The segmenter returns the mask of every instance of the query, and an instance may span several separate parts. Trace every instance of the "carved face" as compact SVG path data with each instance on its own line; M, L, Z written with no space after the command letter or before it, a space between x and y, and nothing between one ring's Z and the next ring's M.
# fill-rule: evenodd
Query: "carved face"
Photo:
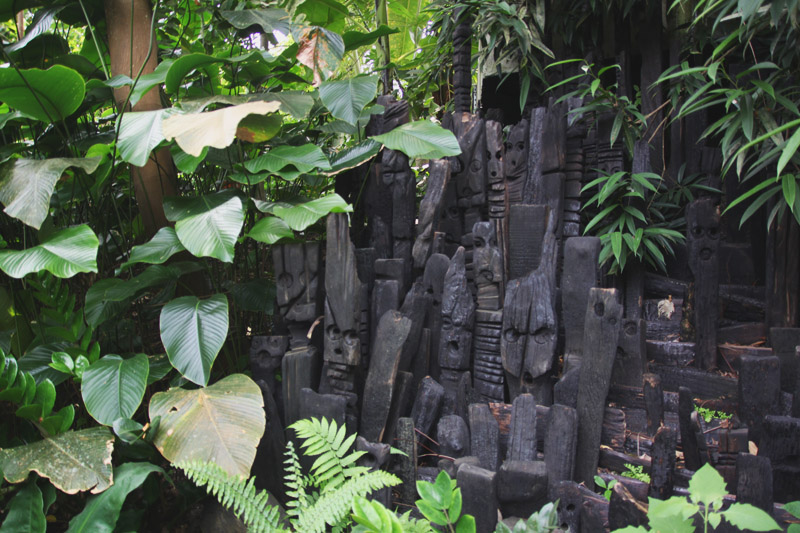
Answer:
M621 149L617 148L613 148L607 144L603 144L599 149L598 160L598 168L607 174L610 175L623 170L623 154Z
M551 368L556 348L557 336L557 325L550 285L541 270L537 270L520 280L511 281L507 287L501 344L501 351L504 368L508 373L521 379L523 384L545 373Z
M486 187L486 169L487 165L485 128L483 120L473 120L462 125L462 131L459 136L459 142L462 152L456 159L458 162L457 169L452 169L456 184L456 191L458 199L485 195Z
M327 227L326 280L327 294L325 300L325 317L324 358L326 362L355 366L360 363L361 351L361 343L359 337L361 311L362 285L358 277L354 249L349 237L349 232L346 215L335 213L329 215Z
M473 230L473 267L475 271L475 283L479 287L491 284L496 284L500 282L502 277L502 259L496 242L494 225L490 222L479 222L474 225Z
M307 244L295 244L275 245L273 252L273 258L276 278L277 300L280 313L289 321L304 322L313 321L318 315L318 300L319 243L309 243Z
M326 308L326 321L327 325L325 330L324 345L325 361L353 366L360 364L361 348L361 343L359 333L355 328L343 329L335 322L332 315ZM332 318L328 322L328 316Z
M382 160L382 176L383 184L391 188L397 183L404 182L413 178L408 163L408 157L401 152L387 149L383 151Z
M696 201L689 205L687 209L688 239L689 252L691 260L703 262L709 261L716 255L719 245L720 224L718 211L712 199L705 198Z
M282 358L288 349L289 343L289 336L258 336L253 338L250 350L250 366L256 379L263 379L267 380L273 377L276 370L281 367Z
M469 367L471 353L472 333L475 305L467 284L464 260L464 248L460 247L451 261L447 272L445 276L441 310L442 325L439 348L439 363L442 368L457 369L465 369Z
M527 139L529 134L529 124L528 120L522 120L511 128L506 141L504 162L506 179L517 179L522 177L526 174L528 153Z

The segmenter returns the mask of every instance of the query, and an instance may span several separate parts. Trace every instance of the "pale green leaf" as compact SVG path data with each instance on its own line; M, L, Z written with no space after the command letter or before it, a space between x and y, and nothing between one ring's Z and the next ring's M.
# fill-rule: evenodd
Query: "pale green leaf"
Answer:
M367 104L374 99L377 91L378 76L360 76L337 81L330 81L322 83L319 88L320 99L333 116L355 126L362 111Z
M689 489L691 500L695 503L701 503L706 506L711 507L718 507L727 493L726 484L722 477L710 464L706 464L694 473L689 483Z
M19 72L10 65L0 69L0 100L10 107L46 123L60 122L76 111L84 99L85 91L84 78L76 70L60 65L56 65L46 70L34 69L20 69Z
M280 145L255 159L245 162L244 166L250 172L254 174L264 171L276 173L288 166L292 166L301 172L309 172L317 168L328 170L331 166L321 149L317 146L311 143L299 146Z
M149 370L149 363L146 355L138 354L128 359L124 359L117 355L111 354L105 356L92 364L83 374L81 386L81 392L84 403L91 416L100 423L110 427L117 418L131 418L139 407L145 391Z
M90 174L96 170L101 161L99 156L91 159L75 158L56 158L40 160L22 159L15 159L0 165L0 200L6 207L3 212L36 229L40 228L42 223L48 215L52 193L58 180L67 168L72 167L79 168Z
M214 462L231 475L247 477L254 459L257 447L265 429L266 421L261 390L251 379L242 374L233 374L208 387L192 390L174 388L155 394L150 401L149 414L151 420L161 416L160 422L153 443L168 461L183 463L193 461Z
M421 120L402 125L384 134L370 137L383 144L388 148L400 151L412 158L433 159L459 155L461 151L458 141L451 132L428 120Z
M95 494L106 490L112 483L111 457L113 450L114 436L107 427L96 427L79 431L70 431L57 436L14 448L0 450L0 469L10 483L23 482L31 471L49 479L60 491L70 494L88 490Z
M781 527L776 522L770 515L761 509L749 504L733 503L727 510L721 513L724 518L732 525L741 530L760 531L781 531Z
M257 222L247 236L259 242L267 244L273 244L283 238L293 238L294 234L292 230L282 219L275 217L265 217Z
M779 176L788 163L797 152L800 145L800 127L799 127L788 140L782 150L777 166L777 175Z
M212 366L227 336L228 330L228 298L222 294L216 294L207 299L201 300L193 296L186 296L174 299L163 307L160 316L160 326L161 338L171 364L188 380L203 386L208 383Z
M176 112L173 108L139 112L126 112L118 122L119 134L117 147L121 159L136 166L142 167L146 164L151 152L165 139L162 127L163 120Z
M158 230L155 236L148 242L141 245L135 246L131 249L130 259L121 265L120 271L134 264L140 263L157 264L162 264L175 254L185 250L184 246L180 242L173 228L169 227L165 227Z
M275 206L272 211L274 215L284 220L290 228L296 231L302 231L312 224L330 213L352 212L352 207L346 201L336 194L331 194L306 203L287 208L282 206Z
M54 232L40 244L22 251L10 250L0 250L0 269L8 275L15 278L21 278L30 273L45 270L59 278L69 278L78 273L89 272L97 272L96 256L99 245L97 237L87 225L81 225Z

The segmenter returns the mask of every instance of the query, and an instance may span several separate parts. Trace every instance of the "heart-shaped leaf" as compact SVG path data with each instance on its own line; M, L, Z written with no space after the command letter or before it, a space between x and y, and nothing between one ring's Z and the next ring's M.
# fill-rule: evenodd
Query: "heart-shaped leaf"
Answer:
M164 119L177 112L172 108L140 112L125 112L118 125L119 129L119 136L117 145L121 160L140 167L146 164L151 152L165 139L162 124Z
M377 91L378 76L360 76L337 81L330 81L322 83L319 88L320 99L334 117L345 121L350 124L355 125L360 117L361 112L368 103L374 99Z
M290 30L290 18L287 12L281 9L273 8L263 9L225 10L220 10L220 14L231 24L238 29L246 29L254 25L259 26L264 33L272 33L276 30L284 34L288 34Z
M112 354L105 356L91 365L83 374L81 386L81 394L87 409L92 417L103 425L110 426L119 418L131 418L138 408L142 400L147 383L147 379L149 371L149 363L146 355L138 354L131 358L124 359L118 355Z
M233 262L235 244L244 223L244 203L238 191L229 189L217 193L196 197L173 197L164 199L165 218L176 223L175 232L182 245L191 253L197 257L213 257L225 262Z
M291 228L282 220L276 217L265 217L257 222L247 236L259 242L267 244L273 244L283 238L293 238L294 234Z
M233 476L248 477L255 455L256 449L265 429L266 421L261 390L250 378L242 374L233 374L208 387L192 390L173 388L165 392L156 393L151 400L149 410L150 420L160 417L160 422L153 442L163 456L173 463L194 461L214 462Z
M325 169L330 169L330 163L318 146L311 143L299 146L282 145L274 148L255 159L245 162L244 166L250 172L255 174L264 171L276 173L288 166L294 166L299 172L309 172L316 168Z
M292 33L298 45L297 60L312 70L315 87L334 72L338 66L344 53L344 43L340 35L321 27L314 26L300 29Z
M90 174L95 171L101 161L100 156L91 159L73 158L56 158L40 160L20 159L15 159L0 165L0 201L7 206L3 212L38 230L49 213L50 200L57 181L68 167L75 167L83 169L86 173Z
M233 142L240 122L249 115L261 115L277 111L280 107L279 102L268 102L258 101L224 108L209 112L177 115L166 118L163 123L163 134L167 140L175 139L180 148L189 155L198 156L206 146L220 149L225 148Z
M61 121L75 112L83 101L85 93L85 79L73 69L60 65L56 65L46 70L34 69L23 69L18 71L11 67L0 68L0 100L10 107L32 116L41 121L51 123Z
M158 472L164 474L163 470L159 467L150 463L142 462L137 463L127 462L114 469L114 482L113 486L101 494L91 497L81 512L70 521L67 533L83 533L112 532L115 528L123 505L128 494L140 486L151 473Z
M0 269L11 277L21 278L30 273L45 270L60 278L68 278L78 273L85 272L97 272L97 266L96 259L99 242L97 237L86 224L55 232L40 244L25 250L18 251L12 250L0 250Z
M148 242L138 246L134 246L131 251L130 259L120 266L120 271L134 264L140 263L157 264L162 264L172 256L177 253L186 250L180 242L174 229L170 227L165 227L158 230L155 236Z
M333 194L318 199L291 207L275 206L272 211L276 216L284 220L289 227L296 231L302 231L315 222L331 213L352 212L352 207L342 198L337 194Z
M354 31L347 31L342 34L342 38L345 45L345 51L350 51L363 46L367 46L372 44L381 37L394 34L400 33L399 29L391 28L385 25L380 25L377 29L369 33L365 33Z
M160 326L161 338L171 364L187 379L202 386L208 383L212 366L226 338L228 329L228 302L225 294L216 294L207 299L201 300L193 296L186 296L174 299L163 307L160 316Z
M331 168L326 174L331 175L353 168L363 163L376 156L379 152L381 148L380 144L370 139L368 139L356 145L345 149L338 152L330 158Z
M458 155L462 152L459 144L453 133L428 120L421 120L402 125L384 134L370 137L383 144L388 148L400 151L412 158L433 159Z
M60 491L70 494L88 490L95 494L105 491L112 483L111 457L113 452L114 436L107 427L96 427L84 430L67 432L57 436L14 448L0 450L0 469L9 483L23 482L31 471L49 479Z

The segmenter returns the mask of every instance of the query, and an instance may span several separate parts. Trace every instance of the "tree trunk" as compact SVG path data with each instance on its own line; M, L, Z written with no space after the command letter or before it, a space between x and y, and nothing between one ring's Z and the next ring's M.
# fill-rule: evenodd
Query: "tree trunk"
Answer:
M155 39L151 32L152 8L149 0L104 0L112 75L123 74L135 79L144 62L143 75L152 73L157 65L157 43L150 44L151 37ZM150 237L160 228L166 226L168 222L164 214L162 202L164 197L177 194L176 173L169 151L165 148L153 153L144 167L131 166L131 177L133 181L137 203L140 211L146 239ZM133 107L133 111L150 111L162 108L158 89L149 92ZM122 110L131 88L124 87L114 91L118 111Z

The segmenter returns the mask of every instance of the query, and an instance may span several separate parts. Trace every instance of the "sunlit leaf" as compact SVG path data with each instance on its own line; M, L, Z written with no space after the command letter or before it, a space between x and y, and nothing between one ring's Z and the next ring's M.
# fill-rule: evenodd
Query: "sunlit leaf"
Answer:
M25 69L17 70L9 66L0 69L0 100L13 108L47 123L59 122L76 111L83 101L85 93L84 77L74 70L60 65L56 65L46 70L34 69Z
M318 199L291 207L275 206L272 211L275 215L284 221L291 228L296 231L302 231L315 222L331 213L348 212L352 212L352 207L342 198L336 194L332 194Z
M344 43L338 34L320 27L307 27L294 32L294 37L299 46L297 54L298 61L312 70L315 87L319 85L323 80L331 76L339 64L344 53Z
M0 201L7 206L3 212L38 230L48 214L52 194L58 180L67 168L72 167L80 168L90 174L96 170L101 160L98 156L90 159L76 158L56 158L39 160L23 159L15 159L0 165Z
M260 219L247 234L247 236L259 242L267 244L273 244L283 238L293 238L294 234L291 228L281 219L273 216Z
M361 112L368 103L374 99L377 91L378 76L360 76L343 80L323 82L319 87L320 98L333 116L355 126L358 121Z
M149 369L149 365L146 354L138 354L133 357L126 359L114 354L105 356L92 364L83 374L81 386L81 392L84 403L91 416L101 424L109 426L119 418L131 418L138 408L141 402L145 391Z
M106 490L112 483L111 457L113 452L114 436L107 427L96 427L88 429L67 432L55 437L8 449L0 449L0 468L10 483L23 482L31 471L49 479L60 491L70 494L90 490L95 494Z
M254 459L257 446L265 430L266 422L261 389L249 378L242 374L233 374L208 387L192 390L174 388L155 394L150 401L149 414L151 421L160 416L160 423L154 439L155 446L171 463L191 461L214 462L231 475L247 477Z
M433 159L458 155L462 152L458 142L453 133L430 121L420 120L402 125L384 134L370 137L376 141L380 142L389 148L400 151L412 158Z
M60 278L68 278L83 272L97 272L97 266L96 259L99 242L97 237L86 224L54 232L38 245L24 250L0 250L0 269L8 275L15 278L20 278L30 273L45 270Z
M164 119L175 113L173 108L139 112L128 112L123 115L118 125L119 129L118 147L120 158L124 161L140 167L146 164L152 150L156 147L165 139L162 124Z

